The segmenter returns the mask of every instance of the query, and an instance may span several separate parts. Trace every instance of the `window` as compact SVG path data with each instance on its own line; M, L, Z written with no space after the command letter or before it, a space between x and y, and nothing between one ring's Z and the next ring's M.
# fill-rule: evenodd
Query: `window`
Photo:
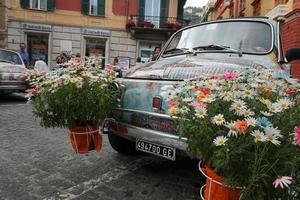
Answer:
M82 9L81 7L82 14L87 15L100 16L104 16L105 14L105 0L82 0Z
M32 9L47 10L47 0L31 0L30 3L30 8Z
M43 60L44 62L48 63L48 56L49 38L49 34L35 33L27 33L27 38L28 52L30 61L30 65L34 65L35 61L39 60Z
M90 5L89 14L92 15L98 15L97 10L98 12L98 1L96 0L90 0Z

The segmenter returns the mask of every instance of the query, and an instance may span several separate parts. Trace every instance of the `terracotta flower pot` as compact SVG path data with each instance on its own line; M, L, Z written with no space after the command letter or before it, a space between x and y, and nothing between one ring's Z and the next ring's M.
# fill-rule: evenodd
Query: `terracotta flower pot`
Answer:
M70 132L70 139L71 145L75 153L87 153L88 151L95 150L100 153L102 146L102 136L99 132L99 126L95 125L93 126L74 126L69 128Z
M199 165L199 169L201 172L206 178L206 182L204 192L204 198L201 193L201 195L203 199L208 200L239 200L242 188L243 187L230 187L224 186L222 185L223 181L224 180L209 167L205 165L204 167L200 167L200 162Z

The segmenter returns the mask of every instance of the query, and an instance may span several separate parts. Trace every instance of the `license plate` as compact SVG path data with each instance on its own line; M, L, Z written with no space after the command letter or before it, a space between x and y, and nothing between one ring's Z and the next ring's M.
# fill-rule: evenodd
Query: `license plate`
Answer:
M166 159L175 160L176 149L171 147L168 147L163 145L155 144L151 142L143 140L136 140L136 148L137 150L152 154L158 156L166 158Z

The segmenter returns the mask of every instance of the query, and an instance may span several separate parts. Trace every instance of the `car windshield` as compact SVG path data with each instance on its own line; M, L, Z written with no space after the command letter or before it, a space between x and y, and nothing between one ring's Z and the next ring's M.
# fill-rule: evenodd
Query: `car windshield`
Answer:
M16 53L15 52L2 50L0 48L0 62L5 62L13 64L21 65L23 64L18 54Z
M202 25L190 28L177 33L164 51L163 56L169 54L176 53L180 53L180 50L186 50L187 49L196 51L211 52L212 50L217 51L225 51L232 52L236 50L244 53L265 54L272 50L272 30L270 25L266 23L261 22L247 21L232 21L230 22L219 22L207 24Z

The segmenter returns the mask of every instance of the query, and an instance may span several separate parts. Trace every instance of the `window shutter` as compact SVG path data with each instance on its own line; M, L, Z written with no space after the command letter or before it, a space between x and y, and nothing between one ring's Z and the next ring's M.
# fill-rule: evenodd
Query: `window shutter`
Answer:
M165 23L167 21L168 13L169 4L169 0L165 0L161 1L160 16L161 20L160 18L160 27L162 27Z
M82 14L87 15L89 14L89 6L90 0L82 0L81 10Z
M55 0L47 0L47 10L50 11L54 11L55 7Z
M105 0L98 0L98 8L97 12L98 16L105 16Z
M145 11L145 0L139 0L139 7L138 14L139 16L138 21L140 22L144 21Z
M25 9L29 9L29 0L20 0L20 2L21 8Z

